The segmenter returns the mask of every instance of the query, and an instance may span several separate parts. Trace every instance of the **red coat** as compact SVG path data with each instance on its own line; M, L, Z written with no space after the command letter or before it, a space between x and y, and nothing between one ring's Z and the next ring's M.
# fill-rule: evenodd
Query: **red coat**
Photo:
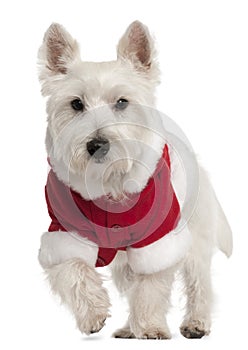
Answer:
M83 199L80 194L72 190L57 178L56 174L51 169L48 175L47 183L45 189L46 198L49 214L52 220L48 231L67 231L75 232L84 237L97 244L99 248L98 257L96 266L104 266L109 264L114 258L118 250L124 250L128 247L139 248L144 247L158 240L167 234L175 228L180 218L180 211L179 204L170 181L170 161L167 144L165 145L163 155L159 161L153 176L149 180L147 185L141 193L128 195L128 199L123 203L114 202L105 196L93 201Z

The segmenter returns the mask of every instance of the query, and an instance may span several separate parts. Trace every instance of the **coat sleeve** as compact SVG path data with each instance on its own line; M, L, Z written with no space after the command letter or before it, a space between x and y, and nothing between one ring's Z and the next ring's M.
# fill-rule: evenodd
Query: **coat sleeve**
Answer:
M41 244L39 252L39 262L43 268L48 268L74 258L80 258L91 267L95 267L97 259L98 253L98 246L94 243L90 241L86 238L81 237L76 233L70 232L56 231L44 233L41 238Z

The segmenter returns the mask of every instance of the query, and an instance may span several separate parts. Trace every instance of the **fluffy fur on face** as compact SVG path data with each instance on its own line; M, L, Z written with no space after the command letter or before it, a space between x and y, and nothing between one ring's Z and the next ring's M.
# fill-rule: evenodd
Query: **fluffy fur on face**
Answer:
M78 44L61 25L54 24L47 30L39 54L40 78L43 95L47 97L48 124L46 142L48 156L51 165L58 178L75 190L85 199L96 199L104 195L109 199L123 200L126 193L141 193L155 170L170 132L168 123L164 126L161 115L155 108L154 91L160 79L153 39L145 25L137 21L130 25L118 44L116 61L97 63L81 61ZM130 312L126 325L114 333L115 338L169 339L171 335L165 317L169 309L171 288L177 270L182 273L187 301L185 317L179 331L187 338L199 338L210 333L212 296L210 269L213 252L216 246L229 257L232 252L232 236L230 228L205 172L197 163L193 154L179 136L174 139L174 147L170 147L171 181L181 207L181 220L169 234L146 246L138 248L128 246L125 251L119 251L112 265L112 275L118 289L127 296ZM52 289L70 309L74 315L81 332L88 334L97 332L102 328L109 313L110 304L107 292L103 287L101 277L95 269L96 260L101 247L75 232L62 232L58 230L44 233L41 240L39 260L46 272ZM105 144L101 156L97 156L98 143ZM187 149L187 157L182 156Z
M154 105L154 90L159 81L159 73L153 41L146 27L136 22L129 27L119 43L117 48L118 60L111 62L94 63L81 61L77 42L58 24L51 25L46 34L39 54L40 64L40 77L43 95L48 96L47 109L48 114L47 149L50 161L56 169L57 174L64 182L68 183L84 197L93 199L108 194L114 198L123 196L125 192L138 192L145 186L147 178L153 173L157 162L161 155L164 142L161 132L163 128L161 120L155 111L151 113L151 109ZM94 138L102 138L110 141L110 149L106 157L100 160L92 159L87 150L87 143ZM81 111L74 111L70 103L76 99L81 100L85 108ZM116 109L116 102L121 99L128 100L128 106L122 110ZM150 157L148 148L154 151ZM141 173L145 174L140 178Z

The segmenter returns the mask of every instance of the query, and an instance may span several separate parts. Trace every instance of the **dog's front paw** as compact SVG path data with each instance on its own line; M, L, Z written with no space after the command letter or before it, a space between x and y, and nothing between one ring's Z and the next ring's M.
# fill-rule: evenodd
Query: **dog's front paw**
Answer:
M98 332L104 327L106 318L111 316L107 313L102 314L100 313L98 314L96 310L91 312L83 318L77 318L77 324L80 331L88 335Z
M171 335L169 330L167 327L153 326L148 328L138 330L137 328L134 333L134 334L136 338L141 339L171 339Z
M97 332L101 330L107 317L110 317L109 313L110 303L107 291L102 285L102 277L92 268L79 259L73 259L52 268L48 272L52 287L52 289L60 295L63 302L67 305L74 315L79 329L82 333L89 334Z
M203 322L197 321L198 320L194 320L183 324L180 328L180 331L182 335L186 338L191 339L197 339L201 338L206 335L209 335L210 331L211 330L206 329Z
M113 337L116 338L121 338L130 339L135 338L135 336L133 332L131 331L130 327L124 327L122 328L121 328L117 330L113 333Z
M138 338L143 339L171 339L171 335L168 329L159 328L157 327L153 327L155 328L151 328L143 332L141 336Z
M81 306L77 311L76 316L77 324L80 331L88 335L98 332L102 329L105 324L105 320L110 317L109 310L110 305L107 292L104 288L100 288L102 289L98 289L98 293L94 295L88 295L88 298L84 300L79 301L86 306L86 310Z

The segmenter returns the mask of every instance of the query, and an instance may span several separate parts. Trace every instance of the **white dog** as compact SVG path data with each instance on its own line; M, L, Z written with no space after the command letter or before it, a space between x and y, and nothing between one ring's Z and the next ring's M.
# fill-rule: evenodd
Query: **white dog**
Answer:
M124 338L140 338L167 339L171 337L166 318L170 302L170 295L175 273L179 268L183 275L187 300L185 317L180 329L186 338L199 338L210 333L212 296L210 268L214 247L218 247L229 257L232 251L232 236L228 223L205 173L198 165L186 139L175 125L155 109L154 95L159 79L159 72L153 40L147 28L137 21L130 25L118 45L116 61L97 63L81 61L77 42L59 24L52 24L46 33L39 53L40 75L43 95L48 97L47 103L48 123L46 142L49 163L51 167L46 186L46 197L49 213L52 220L49 231L42 235L39 261L46 272L53 291L57 293L74 314L79 328L83 333L90 334L100 330L109 314L110 302L97 267L111 264L113 277L118 289L126 294L130 309L128 321L124 328L116 331L114 336Z

